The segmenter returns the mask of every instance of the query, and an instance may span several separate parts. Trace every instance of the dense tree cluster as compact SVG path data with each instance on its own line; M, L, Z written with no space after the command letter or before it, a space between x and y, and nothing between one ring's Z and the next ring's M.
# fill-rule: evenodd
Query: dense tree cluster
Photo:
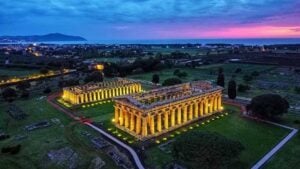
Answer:
M122 64L111 63L107 63L103 66L105 66L104 72L105 76L110 77L119 76L124 77L134 72L139 72L136 70L140 70L140 72L149 72L159 70L170 67L170 64L172 63L167 62L161 63L161 61L159 58L155 57L150 57L146 59L138 58L131 64L122 65Z
M251 102L247 107L248 111L253 115L264 118L272 118L283 114L288 112L289 104L287 100L283 98L279 95L275 94L264 94L254 97L251 101Z
M184 71L179 70L181 69L176 69L173 73L174 75L180 78L183 78L188 76L188 74Z
M152 82L156 84L158 84L160 80L159 75L157 74L153 74L152 78Z
M174 160L179 162L191 169L197 169L199 168L204 169L239 168L235 165L238 163L238 159L239 155L244 148L240 142L230 140L223 136L216 133L196 131L191 131L193 132L186 133L174 141L172 153Z
M17 95L18 97L16 90L15 90L12 88L7 88L3 89L3 90L1 94L4 100L10 102L11 102L16 99Z
M1 152L5 154L10 153L11 154L15 154L19 153L20 149L21 151L21 146L19 143L18 145L6 147L3 147L1 150Z
M103 80L103 73L99 71L95 71L91 73L86 76L84 80L86 83L91 82L102 82Z
M249 85L243 84L239 84L238 87L238 92L242 92L242 93L247 91L251 89Z
M180 79L176 78L168 78L170 79L166 79L163 83L162 85L165 86L170 86L182 83L182 81Z

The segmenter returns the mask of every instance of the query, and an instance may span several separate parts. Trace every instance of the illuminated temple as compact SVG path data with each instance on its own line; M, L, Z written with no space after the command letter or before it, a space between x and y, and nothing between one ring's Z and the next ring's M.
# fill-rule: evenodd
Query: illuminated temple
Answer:
M88 84L69 87L63 88L63 97L62 95L63 100L70 103L74 105L83 104L87 103L94 102L111 98L124 95L141 92L141 84L136 81L128 79L120 78L116 78L116 79L109 81L102 82L96 83L88 83Z
M143 93L129 95L117 97L115 99L115 109L113 121L117 127L127 132L141 140L145 140L162 134L197 120L201 118L209 116L217 112L222 111L223 108L221 104L222 92L223 88L218 86L211 85L211 83L203 81L198 81L196 82L186 83L178 85L156 89Z

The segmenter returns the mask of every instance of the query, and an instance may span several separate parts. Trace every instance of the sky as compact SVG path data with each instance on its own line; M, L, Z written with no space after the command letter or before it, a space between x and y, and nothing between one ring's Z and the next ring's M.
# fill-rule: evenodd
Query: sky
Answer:
M242 38L300 38L300 0L0 0L0 35L26 35L54 33L61 33L82 36L89 40L107 40L166 39L179 39Z

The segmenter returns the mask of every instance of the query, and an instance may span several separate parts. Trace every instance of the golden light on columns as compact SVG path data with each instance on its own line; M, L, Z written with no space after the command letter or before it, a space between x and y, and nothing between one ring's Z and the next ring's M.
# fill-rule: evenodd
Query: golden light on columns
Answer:
M124 113L125 125L120 123L115 123L116 127L134 136L140 140L146 140L150 138L155 137L188 124L194 121L211 115L218 112L220 110L221 97L223 88L211 85L209 82L203 82L194 82L160 88L145 92L133 95L127 95L115 98L115 107L121 108L120 112L128 112L132 113L130 117L133 117L129 125L127 124L128 118ZM220 98L219 102L214 102L212 98L216 96ZM128 88L124 88L123 91L128 93ZM218 105L218 109L214 108ZM130 92L135 90L129 90ZM115 111L116 114L118 111Z
M129 87L138 86L140 87L142 85L138 82L133 80L120 78L117 78L112 80L98 83L90 83L88 84L69 87L63 88L63 92L62 99L65 101L70 103L74 105L83 104L109 99L120 96L126 94L119 92L115 92L115 90L124 90ZM138 88L138 90L131 90L130 89L129 94L141 92L141 88Z

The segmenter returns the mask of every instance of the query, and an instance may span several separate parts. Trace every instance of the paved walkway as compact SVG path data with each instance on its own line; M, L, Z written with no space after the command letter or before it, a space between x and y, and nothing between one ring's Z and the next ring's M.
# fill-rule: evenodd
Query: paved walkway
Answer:
M91 127L105 136L116 143L129 151L133 158L137 167L139 168L137 169L144 169L144 167L141 162L138 156L134 150L130 147L124 143L120 141L111 135L97 127L90 123L88 123L86 122L85 124Z
M297 129L287 126L272 122L268 121L261 120L263 121L263 122L271 124L284 128L291 130L291 132L283 139L272 149L264 156L254 165L253 165L251 169L260 169L273 155L277 152L294 136L295 136L298 131Z
M92 124L88 122L84 122L84 124L89 126L102 134L111 140L129 151L129 152L132 156L136 165L138 168L139 169L144 169L144 167L141 162L137 154L132 148L127 145L103 130L100 129ZM71 111L67 109L63 108L59 105L54 102L53 100L57 97L58 97L59 93L55 93L53 94L48 96L47 101L54 107L60 111L64 112L67 115L73 119L77 121L81 120L80 119L79 117L73 115Z
M262 168L264 164L266 164L269 159L276 153L290 140L295 136L298 131L297 129L291 127L276 123L269 121L259 119L248 116L244 114L245 117L252 119L258 120L262 122L278 126L286 129L291 130L291 132L283 139L274 147L266 154L255 164L250 168L253 169L258 169ZM237 97L236 101L240 101L239 100L248 102L251 101L251 98L241 97ZM240 103L243 104L244 104L244 102ZM226 95L225 97L227 97Z

